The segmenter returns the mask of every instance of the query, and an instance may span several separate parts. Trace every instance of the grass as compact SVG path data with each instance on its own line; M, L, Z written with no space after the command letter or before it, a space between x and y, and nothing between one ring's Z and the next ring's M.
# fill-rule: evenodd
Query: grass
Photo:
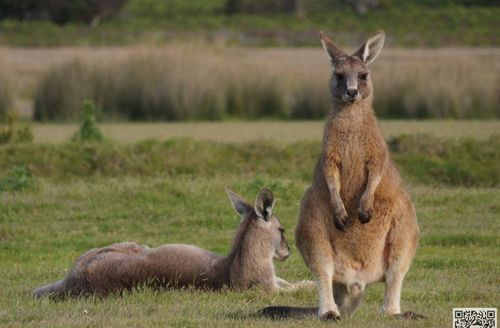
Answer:
M174 175L159 171L156 176L84 177L59 181L44 177L39 179L37 190L2 194L0 217L0 267L2 295L0 299L0 324L5 326L42 327L121 327L125 326L220 327L311 327L320 324L317 319L300 321L272 322L251 316L263 306L283 304L309 306L317 304L316 292L312 290L267 295L260 291L207 293L188 290L163 293L141 290L121 298L112 297L103 301L88 299L57 303L30 300L29 291L36 286L61 278L77 256L90 248L102 246L118 241L130 240L151 245L173 242L192 243L219 253L227 253L238 220L223 192L224 185L229 185L251 201L261 186L272 187L277 197L276 213L288 230L287 234L290 244L294 246L293 233L300 198L309 182L295 177L277 177L263 173L257 167L244 173L236 173L219 170L216 174ZM403 310L413 310L426 315L428 319L422 322L407 322L385 318L378 313L384 295L382 284L370 287L363 304L354 315L339 322L338 327L446 327L450 325L452 307L495 306L499 301L498 267L499 251L497 212L500 196L497 188L472 189L410 185L410 191L416 206L422 232L421 245L405 282L402 299ZM277 265L277 274L291 281L308 278L309 274L296 249L292 246L292 257L285 262Z
M221 143L183 139L172 139L162 142L150 139L131 144L115 143L106 138L103 144L64 143L60 144L14 143L0 146L0 321L0 326L17 327L166 327L315 327L323 324L314 318L300 321L273 322L255 317L256 311L268 305L316 306L317 302L316 290L306 290L268 294L258 289L242 292L224 291L215 293L190 290L171 291L162 293L141 289L121 297L111 297L105 300L81 299L55 303L46 300L36 301L30 298L31 289L63 277L74 260L86 250L121 241L134 241L152 246L168 243L190 243L226 255L239 220L223 191L227 184L251 202L261 187L270 187L277 197L275 212L287 229L286 235L292 248L292 256L285 262L276 264L277 275L291 281L312 278L296 250L293 233L301 197L310 182L313 168L320 149L319 135L314 134L314 141L255 141L239 143L235 134ZM335 324L340 327L450 327L453 307L493 307L500 302L498 276L500 249L498 213L500 201L498 168L500 139L494 135L496 122L455 122L452 138L444 138L451 123L439 122L416 123L382 122L387 131L439 128L440 138L416 134L389 138L393 157L401 170L415 205L422 234L418 251L405 281L402 297L402 311L412 310L425 315L426 321L410 322L387 318L378 313L383 299L383 284L369 286L363 305L352 315ZM259 126L267 130L277 122L231 123L234 129L241 131L243 126L257 134ZM122 130L131 131L132 127L150 131L151 125L123 125ZM297 131L296 123L289 123L291 131ZM185 130L186 125L157 125L163 127L179 126ZM230 131L225 126L218 123L219 130ZM487 125L492 129L484 135Z
M305 141L283 145L262 141L248 143L241 145L191 141L187 139L162 141L148 140L133 145L121 145L108 142L102 144L94 143L51 145L23 144L11 144L0 148L0 168L9 169L13 166L27 166L35 177L49 176L54 178L133 175L152 175L162 172L172 175L212 175L221 170L234 174L240 174L250 171L257 171L274 177L293 178L309 181L311 177L311 169L316 163L320 146L319 142ZM498 186L500 182L500 173L497 168L497 164L500 159L500 136L496 135L481 141L473 139L441 140L428 136L416 135L393 138L389 141L394 159L408 180L430 184L441 184L459 186ZM283 171L283 164L288 168Z
M69 121L77 119L83 99L92 99L101 110L103 120L169 121L188 120L208 120L272 118L277 119L316 119L324 117L330 106L328 82L331 72L330 65L319 45L314 49L254 49L215 47L194 44L157 48L143 48L104 52L93 56L82 50L74 59L52 67L42 75L34 91L34 118L40 121ZM500 55L498 49L468 50L389 50L372 66L375 89L375 110L381 118L500 118L500 105L497 93L498 60Z

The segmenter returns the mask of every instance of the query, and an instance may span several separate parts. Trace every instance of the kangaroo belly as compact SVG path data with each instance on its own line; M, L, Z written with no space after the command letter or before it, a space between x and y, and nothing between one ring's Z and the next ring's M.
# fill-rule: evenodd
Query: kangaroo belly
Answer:
M331 243L333 253L334 271L334 281L348 285L355 283L359 283L364 285L383 280L385 267L384 252L386 247L385 242L385 232L381 231L379 239L372 239L368 238L360 242L364 234L359 234L355 236L344 236L340 238L333 239Z
M376 199L374 206L373 216L370 222L366 224L362 224L359 220L351 219L351 222L346 232L342 232L335 229L330 229L330 242L334 255L335 269L336 275L341 281L344 277L350 277L354 276L362 280L367 283L377 282L383 279L385 262L384 258L384 254L387 244L387 237L390 230L394 214L394 206L393 202L382 199Z
M333 215L328 196L321 196L328 191L323 188L312 186L305 194L301 204L301 212L296 232L297 245L308 265L308 259L314 258L315 253L324 251L332 255L334 270L334 281L340 283L348 285L358 283L364 285L383 280L385 267L384 254L386 247L386 237L390 230L393 214L390 204L382 199L378 203L372 219L368 224L363 224L353 218L345 233L337 230L333 223ZM318 247L323 247L319 251Z

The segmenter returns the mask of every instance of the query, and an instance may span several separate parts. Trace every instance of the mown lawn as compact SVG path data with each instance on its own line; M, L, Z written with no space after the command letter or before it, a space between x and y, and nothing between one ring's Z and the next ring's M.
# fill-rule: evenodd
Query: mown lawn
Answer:
M24 160L32 175L19 191L11 191L3 178L4 190L0 195L0 326L65 327L140 327L149 326L198 327L262 327L308 327L322 324L315 318L302 321L274 322L254 317L256 310L269 305L315 306L317 302L316 290L271 294L256 289L240 293L228 291L214 293L189 290L159 293L144 289L123 297L112 297L105 300L81 299L57 303L30 300L30 291L37 286L60 279L78 255L89 249L121 241L134 241L152 246L174 242L191 243L225 255L239 221L224 193L224 186L228 185L252 202L259 189L265 185L274 191L277 199L275 212L286 228L293 255L286 261L276 265L279 276L291 281L311 278L295 247L293 234L300 198L309 182L319 144L297 144L287 147L259 143L240 145L219 145L183 140L164 143L145 142L131 147L112 145L75 147L70 151L71 145L49 146L36 145L2 146L0 167L4 173ZM338 322L338 327L450 327L453 307L492 307L500 303L499 265L500 251L499 228L500 193L498 182L491 184L481 176L470 175L465 181L470 188L462 186L459 178L424 184L418 181L418 173L428 182L434 175L411 169L410 160L421 163L421 156L430 150L421 146L422 154L404 152L405 143L401 142L395 152L396 161L403 171L416 207L422 234L421 243L403 288L402 307L426 315L427 319L421 322L408 322L383 317L379 312L383 297L383 284L370 287L363 305L350 317ZM446 154L438 157L453 169L436 172L447 175L459 174L461 165L479 166L494 176L491 161L495 161L498 151L480 153L478 148L484 148L487 142L472 145L465 142L463 149L458 146L447 147L468 160L454 162ZM489 142L495 150L495 138ZM430 142L439 148L440 142ZM421 149L410 143L412 149Z
M88 249L126 240L144 243L151 246L171 242L193 243L219 253L227 253L238 220L223 192L226 183L251 200L262 185L271 186L277 197L276 213L288 229L289 243L294 244L293 231L300 197L307 184L300 181L248 175L197 176L174 176L75 179L64 183L41 180L37 191L2 196L0 240L0 271L1 277L0 324L8 326L82 326L116 327L133 326L316 326L319 322L315 319L297 322L275 323L251 317L258 309L271 304L316 305L316 292L312 290L267 295L258 290L238 293L228 291L217 293L186 291L159 293L145 290L123 297L104 300L75 300L59 303L30 300L29 293L32 288L61 278L77 256ZM420 327L442 327L450 325L452 307L498 305L500 292L498 282L499 246L498 233L500 226L498 215L500 196L498 189L433 188L422 186L410 186L417 209L422 233L421 245L406 281L402 300L403 310L414 310L427 316L426 321L416 323L384 318L379 313L383 295L382 285L370 287L363 306L351 317L339 322L340 327L385 327L389 326ZM278 275L292 281L307 278L309 274L294 246L291 259L277 265Z

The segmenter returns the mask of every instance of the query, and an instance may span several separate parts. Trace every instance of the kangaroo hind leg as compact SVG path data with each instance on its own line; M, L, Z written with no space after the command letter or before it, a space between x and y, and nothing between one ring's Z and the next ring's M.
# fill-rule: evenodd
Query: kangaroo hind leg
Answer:
M401 293L403 281L412 261L417 247L419 235L419 231L414 210L411 202L407 201L400 212L398 217L395 218L386 242L384 255L386 268L385 273L385 292L382 310L386 315L392 315L404 318L421 319L423 317L412 312L402 314L400 305Z

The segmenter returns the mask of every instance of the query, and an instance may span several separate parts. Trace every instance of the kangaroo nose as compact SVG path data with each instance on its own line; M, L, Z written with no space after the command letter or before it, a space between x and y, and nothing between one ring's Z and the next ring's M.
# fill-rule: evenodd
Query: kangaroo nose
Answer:
M354 97L358 95L358 89L347 89L346 92L347 95L351 97Z

